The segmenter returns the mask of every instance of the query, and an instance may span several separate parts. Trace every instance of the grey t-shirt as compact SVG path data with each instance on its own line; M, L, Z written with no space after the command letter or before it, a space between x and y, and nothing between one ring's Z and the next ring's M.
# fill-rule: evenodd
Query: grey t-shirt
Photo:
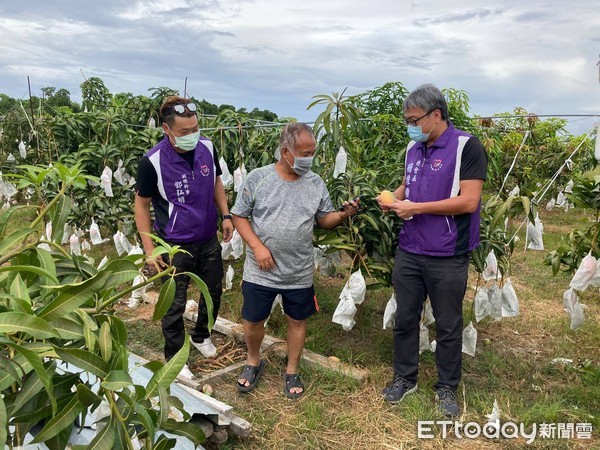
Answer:
M253 230L261 241L270 251L275 262L275 268L269 271L259 270L252 250L248 247L244 267L243 280L269 287L289 289L307 288L313 285L314 262L313 257L313 231L315 224L315 218L324 216L335 210L323 180L312 171L295 181L286 181L280 177L273 164L253 170L248 176L239 190L235 204L231 210L233 214L250 219Z

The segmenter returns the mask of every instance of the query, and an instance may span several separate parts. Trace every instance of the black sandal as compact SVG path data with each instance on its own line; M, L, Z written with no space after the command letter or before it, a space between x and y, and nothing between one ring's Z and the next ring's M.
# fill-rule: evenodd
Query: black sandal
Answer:
M239 391L245 393L252 391L257 384L263 372L266 365L266 361L261 359L258 366L245 365L241 373L238 377L238 379L244 379L251 383L247 386L243 384L241 384L238 380L237 385Z
M300 379L299 374L285 374L284 379L285 383L284 384L284 393L286 397L294 399L299 397L303 395L305 391L304 389L304 385ZM302 388L302 391L293 393L291 391L292 388Z

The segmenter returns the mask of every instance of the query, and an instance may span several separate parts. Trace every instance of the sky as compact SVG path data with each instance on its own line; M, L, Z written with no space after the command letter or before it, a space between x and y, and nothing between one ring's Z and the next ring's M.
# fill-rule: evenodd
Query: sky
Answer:
M69 89L73 100L80 101L80 86L85 77L100 77L111 92L130 92L136 95L149 95L148 88L166 86L183 91L186 76L188 93L213 103L271 110L281 116L290 116L306 121L314 120L321 109L306 110L314 95L344 91L355 95L391 81L400 81L410 90L425 82L468 92L472 114L483 116L512 111L519 106L535 114L600 114L600 11L596 0L547 1L499 0L492 2L455 0L368 0L158 0L150 1L128 0L0 0L0 92L16 98L27 99L27 76L31 78L32 93L39 96L46 85ZM599 121L599 117L584 119L570 117L568 129L575 134L586 133Z

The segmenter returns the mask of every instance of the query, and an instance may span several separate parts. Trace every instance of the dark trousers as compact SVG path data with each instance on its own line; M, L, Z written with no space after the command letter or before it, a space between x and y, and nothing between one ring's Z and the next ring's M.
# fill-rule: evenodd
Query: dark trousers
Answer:
M462 311L462 304L466 288L469 264L469 255L446 257L437 257L412 254L399 249L396 254L392 279L397 303L394 332L394 351L393 366L394 372L410 382L416 383L417 379L419 355L419 323L424 301L429 295L435 320L437 346L435 354L435 359L438 371L438 381L435 388L444 386L456 389L461 379L463 318Z
M180 252L175 255L170 263L176 268L176 273L189 272L196 274L206 283L213 302L213 318L216 320L220 306L222 290L223 264L221 257L221 248L216 235L206 243L177 244L188 253ZM183 316L187 300L187 293L190 277L186 275L175 275L176 287L172 305L162 319L162 328L165 342L164 351L165 357L168 361L183 347L185 336ZM208 313L205 301L200 297L198 301L198 314L196 324L191 334L193 342L200 342L210 336L208 328Z

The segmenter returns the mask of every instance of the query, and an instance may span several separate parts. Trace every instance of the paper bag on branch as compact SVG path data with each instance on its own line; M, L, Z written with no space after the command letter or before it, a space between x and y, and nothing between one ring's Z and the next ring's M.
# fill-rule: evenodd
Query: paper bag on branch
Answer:
M386 305L383 317L383 329L392 328L394 327L396 310L397 310L397 304L395 294L392 294L391 298L388 301Z

